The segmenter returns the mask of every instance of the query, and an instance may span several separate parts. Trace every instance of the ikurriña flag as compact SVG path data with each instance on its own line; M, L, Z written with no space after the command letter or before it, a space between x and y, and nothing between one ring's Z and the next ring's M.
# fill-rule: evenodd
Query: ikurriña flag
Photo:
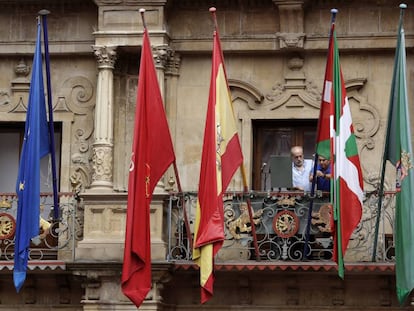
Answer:
M317 141L317 153L331 160L333 178L331 182L331 191L330 195L333 207L334 229L334 252L333 257L338 265L338 273L340 277L344 278L344 256L352 234L362 218L363 194L363 180L357 145L352 122L351 111L347 96L339 59L339 54L336 37L335 23L332 22L330 34L328 53L319 123ZM335 9L332 14L337 14Z
M195 229L195 238L193 254L193 258L200 268L201 302L205 303L213 296L214 271L214 257L222 246L224 239L223 195L235 172L242 164L243 158L230 95L217 26L213 36L213 45L212 66L209 97L207 110L201 163Z
M168 168L175 160L175 155L155 69L147 28L144 28L138 84L134 132L130 169L129 175L124 259L122 274L122 291L137 307L141 305L151 288L151 251L150 228L150 204L155 187L162 176Z
M16 190L18 201L15 238L14 255L14 268L13 275L15 288L18 292L23 285L26 278L26 274L29 255L29 250L31 239L39 235L40 207L40 160L49 153L50 142L46 110L46 106L43 77L41 42L41 26L39 20L37 26L37 38L33 62L30 88L28 102L24 136L16 185Z
M403 16L406 5L401 4L399 27L398 28L398 38L395 56L390 98L390 102L384 156L384 161L388 160L396 167L396 180L395 221L394 235L396 268L396 287L398 300L401 305L405 302L414 288L414 211L413 207L414 185L412 139L409 107L407 91L405 37L403 22Z

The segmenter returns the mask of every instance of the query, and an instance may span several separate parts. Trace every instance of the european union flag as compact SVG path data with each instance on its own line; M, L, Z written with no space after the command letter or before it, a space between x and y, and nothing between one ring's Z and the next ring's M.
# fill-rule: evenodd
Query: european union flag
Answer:
M38 22L37 29L37 39L33 63L24 137L16 186L16 191L18 199L17 220L15 238L14 269L14 282L17 292L21 289L26 277L26 273L29 254L29 248L31 239L39 234L40 204L40 159L49 153L49 135L47 118L42 66L41 41L41 29L40 22Z

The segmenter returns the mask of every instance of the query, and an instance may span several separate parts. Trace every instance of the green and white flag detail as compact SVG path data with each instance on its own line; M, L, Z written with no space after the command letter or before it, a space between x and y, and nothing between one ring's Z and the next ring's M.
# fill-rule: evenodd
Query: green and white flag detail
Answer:
M357 146L353 128L351 112L339 61L339 55L336 38L335 23L332 21L330 36L323 94L318 129L316 153L331 160L331 170L333 178L331 182L331 191L330 196L333 207L334 221L334 252L333 256L338 265L338 273L340 277L344 277L344 257L351 235L359 223L362 215L363 181ZM336 10L332 10L333 14L336 14Z
M395 226L394 232L396 268L396 285L397 297L401 306L406 301L409 295L414 288L414 208L413 204L414 186L414 177L412 159L412 149L408 99L407 92L406 63L405 38L403 24L403 15L406 5L401 4L400 19L398 33L398 37L391 90L388 123L384 155L384 161L388 160L395 166L397 179L396 185Z

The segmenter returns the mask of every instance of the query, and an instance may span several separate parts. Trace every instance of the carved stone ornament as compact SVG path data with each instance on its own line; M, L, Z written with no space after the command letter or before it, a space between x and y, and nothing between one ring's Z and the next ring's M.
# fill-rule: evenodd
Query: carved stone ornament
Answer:
M109 47L107 46L93 46L94 53L96 57L98 63L98 67L101 68L108 68L113 69L117 58L116 47L116 46Z
M112 148L108 146L97 146L93 148L93 154L92 158L93 166L93 175L92 177L93 181L103 181L112 182Z
M276 109L282 106L299 109L308 106L319 109L321 100L321 92L314 83L306 78L303 71L304 60L300 57L295 56L290 58L286 65L289 71L285 75L285 82L283 83L278 82L272 87L272 91L265 96L266 99L269 103L269 109L272 110Z
M305 33L278 33L277 37L279 41L279 45L281 49L296 48L300 48L301 50L304 46Z
M167 65L170 59L174 57L174 52L169 46L165 44L165 45L156 46L152 48L153 55L155 64L155 67L164 69Z
M179 70L181 62L181 60L180 56L176 53L174 53L174 55L168 59L166 65L166 69L165 74L168 75L178 76L179 74Z

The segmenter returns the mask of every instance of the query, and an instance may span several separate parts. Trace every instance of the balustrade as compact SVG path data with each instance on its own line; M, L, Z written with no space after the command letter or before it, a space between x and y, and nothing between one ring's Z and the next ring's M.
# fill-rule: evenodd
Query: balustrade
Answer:
M333 253L333 227L332 210L328 194L318 193L313 199L307 194L295 192L281 192L272 192L227 193L224 202L224 224L225 238L223 246L217 255L216 261L241 260L282 261L331 261ZM167 256L167 260L191 260L191 246L194 233L194 226L197 197L197 193L171 194L169 206L169 252ZM370 193L365 196L361 222L355 230L351 238L345 259L355 262L371 261L375 242L375 230L377 211L378 197L376 193ZM394 218L393 193L387 193L383 204L377 244L376 261L384 262L393 260L393 228ZM254 230L248 212L248 206L251 207Z
M226 193L224 201L223 225L225 234L225 241L215 260L222 262L237 260L270 262L275 261L297 262L306 261L331 261L333 252L332 213L328 196L319 192L313 199L308 194L293 192L252 192L246 193ZM59 199L60 219L53 220L53 202L51 194L43 194L41 199L39 227L39 235L33 239L30 247L29 260L56 260L74 262L77 242L83 239L83 204L76 195L70 194L60 194ZM166 221L168 225L164 230L167 246L166 262L192 261L192 245L197 197L197 193L185 192L187 193L171 193L166 201ZM354 262L372 261L378 199L377 193L369 193L364 197L363 216L360 223L353 233L345 259ZM17 197L13 194L0 194L0 261L13 261L14 251L14 236L16 225ZM386 193L383 203L377 246L376 262L394 261L393 235L394 213L394 193ZM253 225L248 214L249 205L252 211Z
M72 193L59 195L59 219L53 219L53 199L51 194L41 194L39 229L39 235L31 239L29 255L29 260L57 260L72 261L74 257L75 243L82 238L82 215L84 214L79 212L82 207L80 203ZM3 194L0 194L0 261L13 261L14 253L17 206L17 196L14 194Z

